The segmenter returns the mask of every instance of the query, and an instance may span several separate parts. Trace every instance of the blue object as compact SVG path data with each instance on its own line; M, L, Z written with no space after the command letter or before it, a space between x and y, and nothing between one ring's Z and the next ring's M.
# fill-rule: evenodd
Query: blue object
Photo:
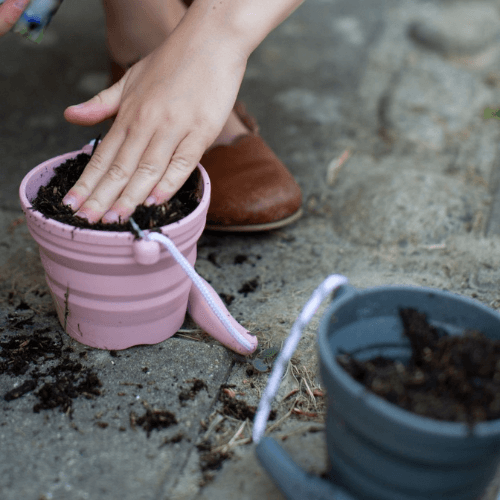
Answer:
M325 385L328 401L326 425L326 437L329 462L328 481L307 474L298 467L272 438L262 438L256 448L257 456L264 467L289 500L311 499L334 500L353 497L359 500L468 500L480 497L494 476L500 459L500 419L477 423L470 432L465 423L438 421L409 412L373 394L344 371L335 358L342 350L353 353L357 359L369 359L378 354L406 362L411 354L410 341L402 336L403 325L398 312L400 308L412 308L424 313L432 326L451 335L462 335L465 329L478 330L493 339L500 340L500 314L475 300L438 289L409 286L386 286L359 290L346 284L340 288L321 321L318 337L321 377Z
M17 22L13 27L13 31L22 35L28 39L37 43L41 42L45 28L48 26L52 18L59 8L63 0L32 0ZM0 6L4 1L6 0L0 0Z

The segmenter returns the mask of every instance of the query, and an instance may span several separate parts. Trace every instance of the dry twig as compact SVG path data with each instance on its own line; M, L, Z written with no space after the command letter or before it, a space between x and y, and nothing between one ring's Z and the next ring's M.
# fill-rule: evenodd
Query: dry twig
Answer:
M333 186L340 171L342 166L344 165L351 155L351 151L348 149L346 149L339 158L334 158L329 164L327 168L327 174L326 178L328 186Z

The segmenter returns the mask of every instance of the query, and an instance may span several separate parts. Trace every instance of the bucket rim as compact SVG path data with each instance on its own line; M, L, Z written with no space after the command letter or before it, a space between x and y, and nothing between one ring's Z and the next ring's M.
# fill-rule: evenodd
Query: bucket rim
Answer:
M115 242L121 244L135 241L135 235L129 231L109 231L80 228L45 217L42 213L34 209L26 194L27 187L32 180L46 169L53 169L70 159L82 153L88 153L90 147L86 146L80 150L69 152L49 159L31 169L24 177L19 188L19 196L22 210L27 218L31 219L31 222L49 232L57 232L60 237L77 241L86 241L97 238L101 241L108 243ZM201 182L203 186L203 194L198 206L189 215L178 221L155 229L160 229L161 233L167 235L174 232L178 232L192 223L207 212L210 201L211 185L208 174L202 165L198 162L197 167L201 175ZM153 230L144 230L145 235L155 231Z
M332 301L321 319L318 332L318 344L320 361L323 370L328 371L331 377L346 391L354 398L363 400L369 409L380 417L413 431L424 432L450 438L471 438L471 433L466 423L441 421L413 413L394 404L371 392L363 385L352 378L338 363L328 341L329 336L328 329L331 319L339 309L361 295L377 294L389 291L406 291L438 295L443 298L462 302L478 308L484 312L496 317L500 325L500 313L474 299L452 292L436 288L407 284L399 284L371 287L359 290L354 287L350 287L353 292ZM475 424L472 430L472 437L477 438L500 438L500 418L495 420Z

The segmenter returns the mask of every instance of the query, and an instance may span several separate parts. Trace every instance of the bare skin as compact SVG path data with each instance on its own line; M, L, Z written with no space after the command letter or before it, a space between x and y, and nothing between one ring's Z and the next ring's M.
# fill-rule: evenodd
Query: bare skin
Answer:
M171 0L143 0L133 3L152 24L147 36L135 33L135 39L125 49L138 52L143 58L127 71L122 79L87 102L65 109L65 117L69 122L84 126L92 126L116 115L112 127L97 148L81 177L64 200L78 215L92 222L126 220L140 203L164 203L174 195L193 171L204 152L217 140L231 140L231 134L238 125L230 116L244 73L249 56L271 31L290 15L304 0L196 0L181 19L169 18ZM114 14L123 21L118 30L118 46L127 41L126 29L139 13L117 7L120 2L114 1ZM0 11L1 30L14 24L20 0L8 0L9 11ZM127 64L128 55L117 53L117 62ZM111 0L105 4L112 10Z
M103 0L104 9L106 14L107 38L107 46L113 60L126 69L137 61L149 54L168 38L188 9L180 0L144 0L140 3L135 0ZM238 137L248 133L248 129L241 121L234 111L231 112L221 132L209 149L219 145L226 145L231 143Z
M186 180L207 148L212 144L223 127L234 103L245 70L246 58L216 41L214 47L192 44L193 37L189 24L185 30L177 30L163 44L133 66L117 84L101 93L80 109L70 108L64 112L67 120L80 125L97 123L117 114L115 121L99 146L78 182L69 192L64 201L79 211L75 214L92 222L103 218L103 222L116 222L120 217L123 221L134 211L135 207L151 196L150 202L161 203L171 198ZM224 54L224 63L220 64L215 54Z
M9 32L14 25L21 16L24 11L27 7L31 0L6 0L0 7L0 36L2 36Z

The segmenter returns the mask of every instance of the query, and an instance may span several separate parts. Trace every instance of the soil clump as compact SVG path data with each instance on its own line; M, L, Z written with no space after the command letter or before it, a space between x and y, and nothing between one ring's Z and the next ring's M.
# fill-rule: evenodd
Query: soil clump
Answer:
M243 421L247 419L253 421L256 411L256 407L248 405L246 401L232 397L225 392L221 391L219 398L223 405L221 413L230 417ZM269 416L269 420L274 420L276 417L276 411L272 410ZM236 387L233 385L222 384L221 389Z
M203 381L199 379L194 379L187 382L192 382L192 386L188 389L184 389L180 392L178 396L182 406L186 401L195 399L196 395L203 389L208 390L207 384Z
M416 414L443 421L458 422L465 422L471 427L476 423L500 418L500 341L490 339L477 330L465 330L462 335L450 335L446 332L439 331L427 322L426 315L408 307L399 311L404 327L404 334L410 341L412 354L407 366L400 361L380 356L365 361L357 360L349 353L343 352L337 356L337 361L352 377L374 393L390 402Z
M16 377L27 374L29 378L13 389L3 394L3 399L8 402L15 400L33 391L41 384L40 389L33 393L37 400L32 412L37 413L42 410L58 408L71 416L73 409L73 400L81 396L89 399L101 394L100 388L102 384L95 372L70 357L73 349L64 347L45 334L48 329L40 329L28 334L18 334L14 337L0 340L0 373ZM48 363L48 367L43 372L40 365Z
M55 175L46 186L41 186L35 199L31 201L34 209L42 213L45 217L80 228L107 231L133 231L130 222L107 224L101 222L91 223L74 215L73 211L62 203L63 198L80 177L82 173L92 156L85 153L81 153L74 158L55 168ZM161 205L153 205L149 207L139 205L131 216L142 230L149 230L171 224L185 217L194 211L199 204L201 197L201 191L199 186L200 176L198 169L195 169L185 183L171 200Z
M258 276L254 278L243 283L238 292L239 293L244 295L244 297L247 297L248 293L253 293L258 287L260 283L260 280Z
M178 423L175 415L171 412L164 410L146 408L146 412L139 418L134 412L130 412L130 423L132 428L135 428L135 424L141 427L147 432L147 436L149 439L152 430L158 430L167 428Z

